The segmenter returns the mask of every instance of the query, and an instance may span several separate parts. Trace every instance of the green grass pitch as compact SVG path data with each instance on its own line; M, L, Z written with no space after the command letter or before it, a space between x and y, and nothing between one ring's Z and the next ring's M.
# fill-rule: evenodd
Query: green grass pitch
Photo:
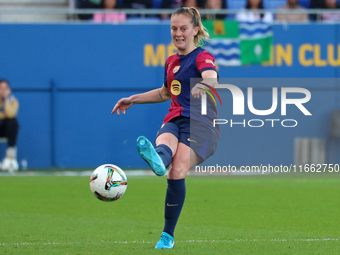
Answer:
M300 254L340 254L340 179L312 178L302 179L284 178L280 179L268 178L198 178L188 176L186 201L175 232L175 249L166 251L155 250L154 246L159 239L163 226L164 200L166 188L166 177L147 176L139 177L129 177L127 192L120 200L108 203L97 200L89 190L89 177L47 176L1 176L0 181L0 254L161 254Z

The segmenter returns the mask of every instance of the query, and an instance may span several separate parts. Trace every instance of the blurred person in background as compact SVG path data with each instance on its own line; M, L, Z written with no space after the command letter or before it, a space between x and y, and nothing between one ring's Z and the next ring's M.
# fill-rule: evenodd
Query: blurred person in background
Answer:
M243 11L237 14L236 16L236 20L243 22L256 22L261 21L269 23L273 21L273 14L268 12L260 14L255 11L258 10L264 10L263 1L261 0L247 0L247 2L245 8L247 11ZM247 12L250 10L252 10L251 12Z
M325 1L326 0L311 0L311 8L314 9L322 9L326 8Z
M205 3L205 0L163 0L161 6L162 9L177 9L181 7L194 7L199 10L204 7ZM170 18L170 14L163 14L162 13L161 18L164 19Z
M124 5L123 3L124 8L141 9L151 9L152 7L152 1L150 0L124 0Z
M322 14L321 17L323 21L332 22L339 22L340 20L340 13L326 13L326 12ZM330 10L335 10L339 9L339 3L338 5L337 0L325 0L325 7Z
M276 21L296 22L307 22L308 20L308 14L306 13L293 13L287 14L289 13L285 14L277 14L276 17ZM301 10L306 9L298 5L298 0L286 0L287 2L287 4L279 8L279 10Z
M84 9L99 9L103 8L102 1L103 0L77 0L76 5L77 8ZM91 14L79 14L78 17L81 20L91 20L93 17L93 15Z
M97 23L106 22L110 22L114 23L125 22L126 20L126 15L124 12L108 13L100 12L96 12L93 17L93 21ZM103 6L105 10L112 10L119 9L119 7L117 3L117 0L103 0Z
M152 0L124 0L123 4L123 8L132 9L140 9L138 10L147 9L151 9L152 7ZM127 17L130 18L139 18L142 16L138 14L128 14ZM153 17L156 15L145 15L145 17Z
M162 0L161 7L161 9L177 9L181 7L182 7L183 3L182 0ZM161 18L164 19L168 19L170 16L170 14L161 14Z
M183 0L183 7L194 7L199 10L200 8L198 5L198 1L196 0Z
M6 171L13 170L18 170L17 153L16 144L19 125L16 117L18 112L19 107L19 103L17 99L12 95L10 85L7 80L2 79L0 82L0 137L5 137L8 141L8 146L6 151L6 155L2 163L2 170Z
M326 8L325 1L326 0L312 0L310 1L311 7L311 9L324 9ZM311 13L310 18L313 20L321 20L321 14L312 14Z
M205 9L214 10L218 10L227 9L226 5L226 1L222 0L206 0L205 7ZM214 14L216 15L210 14L205 14L207 15L202 15L202 19L209 20L215 19L218 20L222 20L226 19L227 15L225 14Z

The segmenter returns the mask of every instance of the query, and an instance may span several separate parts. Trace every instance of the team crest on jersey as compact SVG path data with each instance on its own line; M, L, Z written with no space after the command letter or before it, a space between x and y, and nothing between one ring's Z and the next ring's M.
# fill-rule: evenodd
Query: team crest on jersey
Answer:
M175 66L173 70L173 73L177 73L180 68L180 66Z
M209 63L215 66L215 65L213 61L209 59L206 59L206 63Z
M176 96L178 96L181 92L181 83L177 80L173 80L171 83L171 93Z

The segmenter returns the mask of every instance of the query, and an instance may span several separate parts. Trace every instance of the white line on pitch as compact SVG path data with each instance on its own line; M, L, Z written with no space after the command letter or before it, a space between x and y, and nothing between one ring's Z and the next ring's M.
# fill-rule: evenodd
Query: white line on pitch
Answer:
M324 239L316 238L311 238L309 239L245 239L223 240L187 240L183 241L179 240L175 242L179 243L177 242L192 243L222 243L245 242L315 242L336 241L340 241L340 238L322 238ZM0 246L15 246L36 245L66 245L83 244L85 243L77 242L64 243L56 242L33 243L24 242L20 242L22 243L9 243L11 244L4 243L0 243ZM112 242L100 240L104 243L117 244L149 244L154 242L144 241L112 241ZM93 244L96 242L88 242Z

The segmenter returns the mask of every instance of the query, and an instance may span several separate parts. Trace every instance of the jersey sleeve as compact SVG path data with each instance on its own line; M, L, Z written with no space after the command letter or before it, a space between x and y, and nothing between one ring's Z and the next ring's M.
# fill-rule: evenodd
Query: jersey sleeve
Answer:
M215 64L215 59L213 55L206 51L199 53L196 60L196 62L197 68L200 73L207 70L213 70L217 72L217 70Z

